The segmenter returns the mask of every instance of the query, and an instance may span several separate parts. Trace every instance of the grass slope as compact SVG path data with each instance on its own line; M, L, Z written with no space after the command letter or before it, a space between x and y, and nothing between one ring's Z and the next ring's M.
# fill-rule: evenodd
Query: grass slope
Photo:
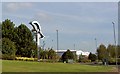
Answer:
M89 65L75 64L60 63L52 63L40 62L36 62L22 61L14 61L6 60L2 60L2 71L5 72L114 72L112 71L116 69L115 68L111 66L95 66Z

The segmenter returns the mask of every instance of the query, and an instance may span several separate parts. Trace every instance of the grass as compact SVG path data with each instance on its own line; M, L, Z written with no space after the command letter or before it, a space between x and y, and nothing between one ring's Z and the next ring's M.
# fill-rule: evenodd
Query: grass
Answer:
M39 62L22 61L16 61L6 60L2 60L2 71L5 72L111 72L115 71L115 67L111 66L101 66L89 65L77 64L79 63L74 64L60 63L53 63Z

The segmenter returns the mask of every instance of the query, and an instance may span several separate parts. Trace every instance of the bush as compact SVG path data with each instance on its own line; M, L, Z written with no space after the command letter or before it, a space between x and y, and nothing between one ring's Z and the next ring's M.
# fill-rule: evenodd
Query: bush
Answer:
M118 63L120 66L120 58L118 58Z
M57 61L53 59L49 59L45 61L51 63L57 62Z
M2 54L0 50L0 59L2 59Z
M108 62L108 64L111 64L109 65L113 64L112 65L115 64L116 64L116 59L114 58L110 58Z
M112 58L110 59L109 60L109 64L111 65L115 65L116 63L116 58ZM120 66L120 58L119 59L118 57L117 62Z
M80 62L87 63L92 61L87 59L82 59L84 60L80 60L82 61Z
M3 56L2 54L2 59L11 60L15 59L16 47L14 43L15 42L13 42L7 38L3 38L2 41L2 52Z
M15 56L14 55L2 54L2 59L7 60L14 60L15 58Z
M23 57L15 57L16 60L28 61L37 61L37 58L33 58Z
M91 51L88 57L89 61L90 59L91 61L92 62L96 61L97 57L95 54L92 54Z
M68 49L66 52L65 51L61 57L61 59L64 63L65 60L67 62L68 59L74 59L75 57L73 53L74 52L72 52Z

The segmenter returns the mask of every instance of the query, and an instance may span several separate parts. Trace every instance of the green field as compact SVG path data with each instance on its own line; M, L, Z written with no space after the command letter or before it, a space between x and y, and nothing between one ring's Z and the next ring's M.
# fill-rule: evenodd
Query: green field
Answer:
M53 63L39 62L22 61L14 61L2 60L2 71L5 72L115 72L116 70L116 68L112 66L101 66L89 65L77 64L79 63L74 64L60 63Z

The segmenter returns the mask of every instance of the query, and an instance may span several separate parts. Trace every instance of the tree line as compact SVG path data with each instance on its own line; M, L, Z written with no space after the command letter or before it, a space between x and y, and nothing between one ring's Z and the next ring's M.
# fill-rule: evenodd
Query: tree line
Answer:
M2 58L5 59L13 59L17 56L18 57L30 57L37 58L37 48L35 40L34 42L34 37L32 32L31 31L25 24L21 24L18 26L15 25L11 20L7 19L4 22L3 20L1 24L0 22L0 27L2 28L0 32L2 32L2 55L3 53ZM104 44L102 44L97 48L97 52L96 54L90 53L87 59L92 60L90 61L102 60L100 61L107 59L112 60L110 59L115 59L116 57L116 52L114 51L117 51L117 57L120 58L120 47L118 44L117 46L109 44L107 48ZM43 59L59 59L63 61L66 61L68 59L72 59L76 60L76 55L71 52L70 50L67 50L60 58L53 49L42 50L44 49L39 48L40 50L40 58ZM82 55L79 56L79 60L80 62L82 58L83 59L84 56ZM117 50L114 49L116 48Z
M35 40L34 42L34 37L30 29L24 24L20 24L19 26L15 26L15 24L8 19L7 19L0 24L2 27L2 55L3 53L2 58L5 59L14 59L16 57L30 57L37 58L37 46ZM56 53L53 49L43 50L42 51L41 47L39 47L40 51L40 58L43 59L52 59L56 58Z
M12 21L11 23L11 20L7 19L1 23L2 27L2 51L3 57L14 58L16 56L27 57L31 57L32 52L31 50L35 51L37 48L35 41L34 42L32 34L28 27L24 24L19 25L18 27L16 26L15 25Z
M106 61L108 63L115 63L116 61L116 57L118 62L119 64L120 62L120 58L119 60L120 56L120 46L118 44L117 46L109 44L107 48L105 45L101 44L98 48L97 50L98 60L102 60L103 62Z
M35 41L34 40L34 36L30 29L24 24L20 24L19 26L16 26L11 20L7 19L1 23L0 22L0 26L2 26L2 59L15 59L15 57L30 57L37 58L37 45ZM44 50L40 47L39 46L40 52L40 59L48 59L56 61L57 60L62 59L60 60L70 59L74 58L73 54L70 50L65 52L62 57L58 56L55 51L51 48L52 49L47 48L49 49Z
M120 62L120 58L119 60L120 56L120 47L118 44L117 46L109 44L107 48L104 44L102 44L98 46L100 47L97 48L97 53L96 54L90 53L88 59L92 60L90 61L94 61L98 60L98 62L101 61L104 63L105 62L110 63L114 63L115 65L116 59L117 56L117 60L119 64Z

